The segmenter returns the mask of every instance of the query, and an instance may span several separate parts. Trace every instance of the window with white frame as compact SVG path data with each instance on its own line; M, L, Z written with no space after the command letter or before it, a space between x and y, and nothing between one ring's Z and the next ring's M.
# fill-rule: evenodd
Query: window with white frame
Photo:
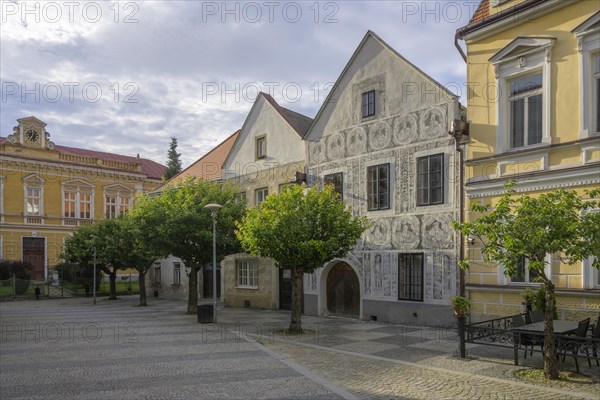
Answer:
M29 216L41 216L42 194L42 189L38 187L25 187L25 214Z
M180 285L181 283L181 263L179 262L174 262L173 265L173 284L176 285Z
M390 164L380 164L382 165L369 166L367 169L367 195L368 211L390 209Z
M268 188L261 188L255 190L255 205L258 206L263 202L264 202L268 194Z
M250 287L254 288L258 287L258 273L257 262L250 260L239 260L236 262L237 276L237 287Z
M70 182L63 184L63 218L93 219L93 186L83 183L77 185Z
M510 148L516 148L541 143L542 137L543 109L542 105L543 101L542 90L543 90L542 77L542 73L534 73L536 74L510 80L509 85L509 107L508 107L510 126Z
M514 40L490 59L493 66L498 83L498 92L499 98L496 104L497 125L496 142L496 153L502 153L510 150L551 143L551 79L552 47L557 39L551 38L525 38L521 37Z
M515 268L515 272L510 278L511 283L522 283L526 284L535 283L541 283L537 281L539 274L535 271L528 268L528 258L522 257L517 260L517 264Z
M125 186L118 185L118 186L109 187L105 188L104 194L105 200L104 202L105 206L105 217L108 219L117 218L125 214L132 204L133 191Z
M576 38L579 55L580 83L580 137L584 138L596 135L600 135L600 13L596 13L572 31Z

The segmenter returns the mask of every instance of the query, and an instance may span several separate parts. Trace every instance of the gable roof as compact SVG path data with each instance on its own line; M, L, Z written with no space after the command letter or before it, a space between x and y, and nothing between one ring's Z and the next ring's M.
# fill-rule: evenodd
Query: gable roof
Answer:
M281 106L273 99L273 97L266 93L260 91L259 95L265 98L273 107L286 121L296 132L302 139L308 130L312 122L311 118L288 109Z
M118 154L79 148L57 145L56 144L55 149L58 153L85 157L130 164L139 164L141 168L141 173L145 175L149 178L160 180L166 171L166 167L158 163L151 160L137 157L120 155ZM106 165L102 166L94 165L95 168L112 169L118 169ZM0 137L0 144L8 143L7 138ZM64 161L60 161L68 164L87 165L80 163Z
M218 180L223 178L223 164L238 136L239 136L240 130L239 129L203 156L157 189L158 190L173 186L176 182L184 180L189 177L195 177L206 180Z
M285 108L281 106L268 94L263 92L259 92L241 128L238 132L244 131L250 118L257 106L261 98L264 98L266 102L272 106L275 110L298 135L302 140L307 133L313 121L311 118L304 115ZM223 166L227 162L232 149L242 140L241 135L238 135L229 153L223 162Z
M371 30L368 30L342 71L320 108L304 138L306 140L310 135L312 128L320 117L324 110L331 102L331 98L335 92L336 93L342 79L345 75L366 44L369 38L371 38L378 42L383 48L389 51L398 58L412 68L427 81L442 90L449 95L450 98L459 99L456 95L450 91L443 85L406 59L387 43Z

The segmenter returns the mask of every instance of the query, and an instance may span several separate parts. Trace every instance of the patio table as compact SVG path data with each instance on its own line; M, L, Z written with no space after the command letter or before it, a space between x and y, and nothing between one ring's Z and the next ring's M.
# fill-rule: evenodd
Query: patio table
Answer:
M553 320L554 332L556 334L563 335L577 332L578 321L559 320ZM544 331L544 321L539 321L541 322L537 322L525 325L511 328L511 330L518 334L528 333L541 334L543 335ZM518 366L518 348L519 342L518 340L514 340L514 364Z

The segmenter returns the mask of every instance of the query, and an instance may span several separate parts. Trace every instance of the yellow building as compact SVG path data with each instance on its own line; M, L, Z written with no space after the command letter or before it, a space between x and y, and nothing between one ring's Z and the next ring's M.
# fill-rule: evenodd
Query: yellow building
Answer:
M34 117L20 118L13 133L6 138L0 138L0 259L23 260L33 264L32 279L39 280L48 278L48 270L61 261L60 256L64 240L76 227L106 218L114 218L122 214L132 205L134 197L138 194L153 190L160 185L166 167L150 160L114 154L56 145L51 141L45 123Z
M503 191L503 185L510 177L517 180L516 190L535 194L558 188L574 188L582 193L586 189L597 188L600 184L600 17L597 1L545 0L482 0L470 23L458 31L457 37L465 41L467 48L468 113L471 139L467 147L465 171L466 210L474 202L492 204ZM466 290L475 303L475 316L510 315L522 310L520 291L527 286L538 286L524 266L514 277L505 277L503 268L484 264L476 242L466 248L471 267L466 278ZM592 268L590 260L576 265L565 265L549 254L547 272L556 286L559 317L573 319L594 315L600 311L600 279L598 271Z

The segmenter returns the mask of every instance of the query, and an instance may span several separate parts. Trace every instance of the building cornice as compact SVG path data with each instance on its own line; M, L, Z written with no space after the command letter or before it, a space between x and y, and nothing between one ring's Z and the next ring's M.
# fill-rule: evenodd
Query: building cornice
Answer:
M507 180L514 179L517 183L513 188L517 193L550 190L560 188L571 188L579 186L600 185L600 162L596 162L585 165L557 170L548 170L504 176L504 177L474 182L468 182L465 186L466 194L468 198L478 198L501 195L505 193L505 184Z
M479 40L492 35L500 31L508 29L521 24L534 21L544 15L569 5L574 4L576 0L529 0L508 8L502 11L496 13L476 23L458 29L457 33L459 38L467 42Z

